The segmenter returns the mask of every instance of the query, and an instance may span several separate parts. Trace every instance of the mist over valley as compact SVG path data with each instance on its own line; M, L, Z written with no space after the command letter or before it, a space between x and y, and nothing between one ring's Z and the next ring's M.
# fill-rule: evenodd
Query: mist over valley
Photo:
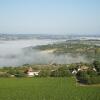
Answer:
M49 35L47 39L45 35L45 39L44 36L41 37L41 34L37 39L35 35L34 39L32 36L29 36L28 40L23 34L23 38L21 38L19 40L18 36L14 35L7 35L9 36L2 35L0 39L0 65L1 67L6 66L19 66L25 64L48 64L53 63L64 64L80 62L87 62L87 60L84 54L83 56L80 55L75 55L75 56L70 54L66 54L56 55L51 52L45 51L47 52L45 52L40 51L42 50L34 49L35 46L51 44L63 41L65 41L69 38L67 37L66 39L62 38L63 36L61 38L57 39L57 36L55 39L54 37L56 36L52 36L49 39ZM52 37L53 37L53 39L51 38ZM20 38L20 34L19 36ZM40 40L40 36L41 38Z

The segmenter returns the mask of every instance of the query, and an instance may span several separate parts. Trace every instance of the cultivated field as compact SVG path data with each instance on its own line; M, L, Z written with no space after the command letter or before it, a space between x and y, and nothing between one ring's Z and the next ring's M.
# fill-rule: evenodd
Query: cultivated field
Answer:
M100 86L79 86L76 82L74 78L0 78L0 100L100 100Z

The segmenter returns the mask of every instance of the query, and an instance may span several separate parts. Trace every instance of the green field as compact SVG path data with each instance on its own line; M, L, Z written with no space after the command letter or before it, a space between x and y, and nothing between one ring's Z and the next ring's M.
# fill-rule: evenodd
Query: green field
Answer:
M100 86L79 86L79 84L76 84L76 82L74 78L1 78L0 81L0 100L100 100Z

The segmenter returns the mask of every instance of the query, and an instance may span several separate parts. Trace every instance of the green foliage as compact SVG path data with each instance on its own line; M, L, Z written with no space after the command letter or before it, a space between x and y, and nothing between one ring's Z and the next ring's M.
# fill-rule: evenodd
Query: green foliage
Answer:
M79 71L76 75L77 79L82 83L86 83L89 76L86 71Z
M97 72L93 70L87 70L87 74L91 77L97 76Z
M100 76L98 76L97 72L96 72L92 70L87 70L89 71L79 71L76 76L77 76L77 78L81 83L90 84L96 84L100 83Z
M87 82L87 84L100 84L100 76L95 76L97 77L88 77Z
M14 69L9 69L7 73L12 74L10 75L15 75L17 71Z
M9 69L7 72L8 74L13 75L16 77L26 77L27 76L23 71L19 71L21 70L17 68L18 69L15 68L11 68L13 69Z
M72 76L71 72L65 67L62 67L58 68L58 69L51 72L51 76L54 77L68 77Z
M98 61L94 61L93 64L96 69L99 74L100 72L100 62Z
M0 73L0 77L6 77L4 78L9 77L10 77L10 74L6 73Z
M51 44L45 45L37 46L33 49L46 50L52 50L53 48L54 52L53 53L58 55L61 54L69 53L73 56L76 56L77 54L83 56L81 55L85 55L88 59L88 60L97 59L95 60L100 60L100 46L97 46L94 44L98 43L98 42L94 40L95 41L91 40L90 41L86 40L81 40L83 41L79 40L74 40L76 41L72 40L74 41L68 41L62 42ZM100 44L100 41L99 42Z
M17 72L16 72L15 76L18 77L26 77L27 75L23 72L19 71Z
M49 77L50 75L50 70L41 70L39 73L39 77Z

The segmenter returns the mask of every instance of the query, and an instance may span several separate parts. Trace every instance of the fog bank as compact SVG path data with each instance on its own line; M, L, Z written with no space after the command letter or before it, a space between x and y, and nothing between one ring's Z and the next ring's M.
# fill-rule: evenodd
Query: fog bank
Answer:
M74 56L69 55L71 54L63 55L55 55L51 53L38 51L39 50L35 50L31 48L27 48L31 46L33 47L37 45L49 44L57 41L52 40L49 40L43 39L45 40L24 40L8 41L0 41L0 66L19 66L25 64L46 64L55 63L62 64L66 63L66 64L70 63L81 62L87 62L87 60L85 56L80 56L78 55Z

